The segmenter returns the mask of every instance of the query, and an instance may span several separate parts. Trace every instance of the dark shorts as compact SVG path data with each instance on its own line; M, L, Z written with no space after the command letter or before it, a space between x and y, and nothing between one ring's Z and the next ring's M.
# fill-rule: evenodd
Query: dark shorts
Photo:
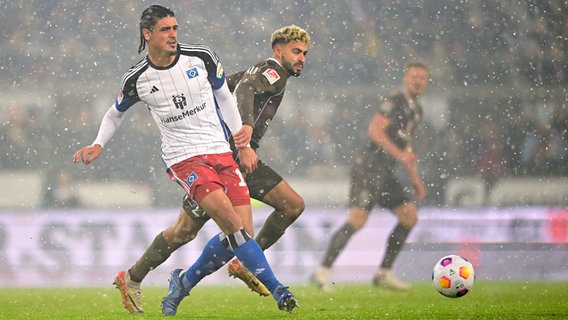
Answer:
M372 172L354 168L351 172L351 180L349 198L349 205L363 208L369 213L375 205L385 208L391 209L410 200L409 196L403 185L391 170L384 170Z
M259 160L257 168L251 173L245 176L245 180L249 190L250 197L260 201L262 201L266 195L270 191L284 179L270 167ZM209 219L209 216L193 201L186 195L183 199L182 204L185 212L194 219Z
M262 201L268 192L269 192L284 179L270 167L259 160L257 168L251 173L245 176L245 180L249 189L250 197L260 201Z

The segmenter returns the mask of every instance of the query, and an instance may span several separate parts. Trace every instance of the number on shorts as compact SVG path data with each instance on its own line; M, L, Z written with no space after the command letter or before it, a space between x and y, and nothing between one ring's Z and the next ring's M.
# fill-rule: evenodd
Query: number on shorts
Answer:
M235 171L235 172L238 176L240 179L240 181L239 186L244 187L242 186L246 186L246 182L239 168L238 167Z

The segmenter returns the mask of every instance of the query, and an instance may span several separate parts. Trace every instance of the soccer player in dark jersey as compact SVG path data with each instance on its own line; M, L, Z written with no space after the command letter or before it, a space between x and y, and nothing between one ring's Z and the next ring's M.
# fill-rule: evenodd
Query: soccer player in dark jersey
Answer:
M334 262L355 232L364 226L372 209L376 205L392 210L399 222L392 231L387 241L386 252L381 265L373 280L374 285L395 290L406 290L410 288L409 284L396 278L391 269L410 232L417 222L417 203L425 197L425 188L416 165L418 159L412 148L413 130L422 117L422 108L417 98L426 90L428 82L428 68L420 62L414 61L407 64L404 73L402 89L389 95L372 119L367 132L369 139L354 159L352 166L349 200L349 215L345 224L334 233L327 249L321 265L310 279L324 291L332 291L330 279L331 268ZM397 164L401 164L405 170L414 189L413 195L406 193L404 187L395 174Z
M207 46L182 44L177 41L178 25L174 13L169 9L159 5L152 5L143 11L140 20L140 53L148 45L148 54L123 76L119 95L102 119L98 134L93 144L82 148L73 155L73 162L89 164L101 154L103 147L111 138L120 126L127 111L141 101L146 105L161 133L161 152L169 177L181 186L191 200L203 207L222 231L208 241L196 263L186 270L177 269L172 272L168 293L162 301L162 313L169 316L176 314L178 305L190 292L202 278L216 271L236 256L248 267L256 271L256 275L265 285L278 304L279 309L290 312L298 305L295 297L274 275L261 248L253 238L252 215L249 191L239 167L233 158L226 127L231 130L236 148L247 153L250 161L243 166L245 170L252 171L251 164L256 162L256 156L249 144L252 136L252 126L243 124L236 102L228 87L223 69L216 54ZM143 312L142 308L124 301L124 305L133 313ZM117 285L121 291L127 289L120 282L127 279L119 277ZM122 292L123 298L133 298Z
M273 33L271 38L273 56L257 63L248 69L228 76L227 82L236 99L244 125L254 127L250 144L253 150L246 148L236 149L233 143L234 158L246 170L245 178L251 197L272 206L274 209L255 238L263 250L274 244L284 233L287 227L295 221L303 211L305 206L304 201L278 173L261 161L257 161L254 151L260 146L260 142L279 107L283 97L288 78L299 76L303 68L307 53L310 37L306 31L294 25L281 27ZM209 218L208 214L188 197L184 196L180 213L177 221L157 235L147 250L129 270L119 272L115 278L115 283L120 290L125 308L131 312L142 309L140 294L140 285L147 274L165 261L178 248L194 239L198 232ZM270 295L270 291L246 268L240 264L239 260L232 260L228 268L230 274L241 279L254 291L265 296Z

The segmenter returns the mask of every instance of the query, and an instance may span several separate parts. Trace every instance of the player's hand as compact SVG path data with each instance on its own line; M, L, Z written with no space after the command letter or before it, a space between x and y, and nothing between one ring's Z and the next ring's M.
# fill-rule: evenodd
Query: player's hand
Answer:
M234 141L235 145L239 150L248 146L251 140L253 131L253 127L249 125L243 125L241 129L236 133L233 136Z
M420 202L424 199L426 194L426 190L424 184L420 180L418 181L413 181L412 184L415 190L414 197L414 201L419 202Z
M239 150L239 163L241 168L246 174L251 173L257 168L258 158L256 152L250 147L246 147Z
M86 165L90 163L96 159L101 154L102 150L102 146L98 144L94 144L94 145L87 146L82 148L76 152L73 156L73 163L78 163L81 161Z

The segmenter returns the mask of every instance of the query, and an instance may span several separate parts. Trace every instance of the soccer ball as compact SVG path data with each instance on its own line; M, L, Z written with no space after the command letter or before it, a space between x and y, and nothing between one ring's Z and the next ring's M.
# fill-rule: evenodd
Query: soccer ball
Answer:
M438 291L438 292L447 297L456 298L464 296L470 291L473 286L475 278L475 272L471 263L466 259L458 255L449 255L440 259L435 265L432 272L432 281L434 286Z

